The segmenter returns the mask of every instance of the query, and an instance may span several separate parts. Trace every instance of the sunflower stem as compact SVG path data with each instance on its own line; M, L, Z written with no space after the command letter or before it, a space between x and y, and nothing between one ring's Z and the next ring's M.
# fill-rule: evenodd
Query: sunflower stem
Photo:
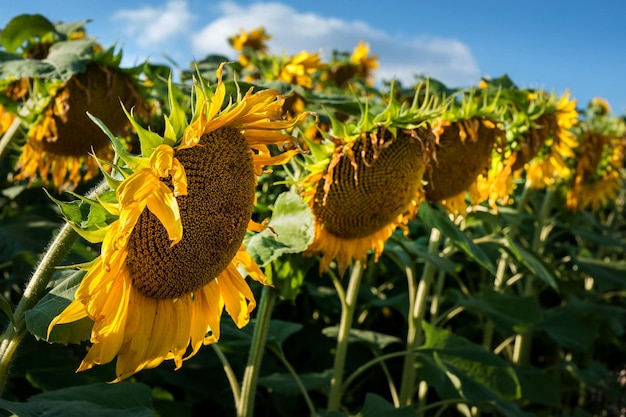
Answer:
M277 296L276 290L270 287L264 286L262 292L253 335L247 363L244 374L241 386L241 393L237 407L237 417L253 417L256 389L268 330L273 307Z
M230 363L226 357L217 344L213 343L211 346L216 354L222 365L232 391L235 407L239 402L241 393L239 385L237 379Z
M505 272L506 273L509 260L509 254L503 251L498 261L493 287L496 292L502 292L504 288L506 280ZM485 325L483 333L483 346L488 350L490 350L493 343L493 338L495 327L493 321L488 319ZM529 196L530 186L530 181L526 181L516 211L515 219L521 219L525 207ZM512 223L507 234L510 239L515 239L519 229L519 220L516 220L516 222Z
M532 254L541 255L545 243L547 239L547 235L543 233L545 226L550 214L554 192L552 188L548 188L545 193L537 220L537 224L535 229L531 246ZM532 330L527 330L516 336L514 346L512 362L516 365L521 365L529 363L532 344ZM531 274L527 275L524 290L524 295L530 297L535 296L535 287L534 289L535 276Z
M15 133L16 133L21 124L21 119L17 116L13 121L0 140L0 161L2 161L8 152L13 141L15 137Z
M346 357L349 340L349 336L356 307L357 299L364 268L362 262L355 262L352 267L351 273L345 297L341 297L342 305L342 309L337 338L337 342L333 370L333 374L330 384L330 389L327 408L328 412L338 411L341 402L345 361Z
M0 338L0 396L3 391L7 381L12 360L19 344L27 332L25 317L26 312L35 306L44 293L47 286L56 271L56 266L61 263L79 236L69 224L65 224L51 241L46 251L41 258L23 293L14 313L14 323L10 323ZM109 186L104 181L87 196L91 199Z
M294 379L304 398L308 408L309 408L309 413L311 417L315 417L318 415L316 411L315 406L304 384L296 371L287 359L284 354L280 347L268 346L268 349L277 356Z
M7 381L12 360L19 344L27 332L25 318L25 313L38 302L55 271L55 267L62 261L79 235L67 223L60 230L41 259L35 271L27 285L14 313L15 325L10 323L0 339L0 394L2 393Z
M437 270L436 266L430 262L426 262L423 269L421 278L415 290L413 268L406 269L409 286L409 302L410 314L407 335L407 350L412 351L416 349L422 344L423 340L421 329L425 314L428 295ZM416 377L415 370L415 360L416 356L414 353L405 355L402 374L400 394L400 406L410 406L412 403ZM432 228L430 236L428 250L429 254L433 255L439 253L439 248L442 235L438 229Z

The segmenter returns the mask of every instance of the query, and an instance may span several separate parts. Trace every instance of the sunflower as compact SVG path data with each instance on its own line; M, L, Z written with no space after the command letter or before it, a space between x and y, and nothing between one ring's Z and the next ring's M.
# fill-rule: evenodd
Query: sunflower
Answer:
M450 213L461 214L466 211L466 197L468 193L473 204L478 204L488 198L493 198L492 194L494 182L503 180L502 170L492 169L492 160L496 153L498 160L502 161L505 144L504 131L500 128L502 115L498 105L498 97L490 97L487 92L471 89L459 92L460 99L453 95L441 117L433 123L433 132L436 138L435 157L432 166L426 174L425 196L427 200L441 202Z
M172 359L177 369L203 345L217 342L220 336L220 320L224 307L239 328L246 325L256 304L253 294L238 270L242 266L254 280L268 286L268 281L241 243L247 230L259 230L260 226L250 220L255 200L256 176L262 174L264 165L284 163L292 157L295 150L272 156L267 145L291 143L293 138L279 130L292 127L297 121L280 121L283 97L274 90L250 91L225 103L226 88L222 81L223 63L217 71L218 82L213 94L200 82L194 83L195 103L194 111L190 124L170 90L171 115L165 118L166 125L163 137L143 128L129 115L139 135L142 151L138 156L127 153L115 137L110 136L124 166L118 166L117 171L125 177L121 181L107 175L115 191L113 203L101 197L95 203L105 208L116 220L106 225L81 230L81 223L71 223L86 239L102 242L101 253L91 265L75 294L75 300L50 323L48 337L55 326L88 317L94 321L91 336L92 344L78 371L111 361L117 356L115 381L119 381L145 368L154 368L167 359Z
M39 175L47 185L51 175L53 185L59 190L74 188L79 182L89 180L98 173L98 165L88 155L92 150L99 158L110 160L113 155L113 150L105 134L87 117L86 112L101 115L103 120L116 135L124 136L130 133L130 124L119 105L120 101L126 106L135 108L138 115L148 115L148 109L131 74L115 66L92 61L86 67L84 71L73 75L68 81L60 83L54 82L47 87L48 103L31 127L16 166L18 172L14 179L32 181Z
M567 180L572 175L567 160L575 156L573 149L578 146L577 140L571 129L576 125L578 118L578 113L576 109L576 100L570 100L570 94L568 90L561 98L541 92L526 92L527 102L522 105L515 114L517 125L511 130L515 137L514 151L516 158L513 170L518 171L525 167L526 178L532 188L550 187L563 180Z
M372 85L374 80L372 72L379 67L378 57L374 56L368 57L369 51L369 44L368 44L361 40L357 46L354 49L350 59L351 63L357 67L357 75L367 82L367 84Z
M622 179L619 171L623 167L626 144L626 124L623 119L612 116L607 102L597 98L588 104L587 117L581 121L576 130L580 141L580 146L576 151L576 161L573 180L567 192L566 203L568 209L575 211L590 208L594 211L598 211L616 198L621 188Z
M377 56L368 57L369 51L369 45L363 41L360 41L353 51L351 55L334 51L333 56L329 65L328 73L323 76L324 81L331 81L336 87L344 87L351 80L358 76L366 85L372 85L374 81L372 73L379 65Z
M258 53L264 54L267 50L267 46L264 41L270 40L272 36L266 33L264 27L258 27L247 32L241 28L240 34L232 36L228 40L231 46L236 50L240 52L239 63L245 67L250 63L251 54L250 51L255 51Z
M400 106L394 99L392 90L388 106L375 115L366 104L361 111L361 118L357 121L351 119L341 122L330 115L331 126L329 131L319 130L324 139L320 144L310 139L306 143L312 152L305 164L308 174L301 182L302 195L311 208L315 218L315 239L306 251L310 254L321 253L320 274L328 269L332 260L336 259L340 274L344 273L351 261L364 261L369 251L373 249L377 260L382 252L386 241L398 226L403 227L416 212L419 202L423 199L422 178L429 160L433 137L428 121L432 119L438 110L431 99L419 108L414 101L412 106Z
M297 85L305 87L309 89L313 87L313 74L324 67L318 53L312 54L306 51L302 51L290 58L290 60L282 66L277 78L278 80L288 82Z

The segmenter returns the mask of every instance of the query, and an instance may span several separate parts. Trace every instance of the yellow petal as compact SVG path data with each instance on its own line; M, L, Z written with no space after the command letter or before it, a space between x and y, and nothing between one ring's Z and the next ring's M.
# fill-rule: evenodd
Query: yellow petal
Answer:
M173 246L181 240L183 235L183 229L178 204L176 199L170 189L161 181L159 187L147 199L147 207L159 220L167 230L169 239L172 240L171 246Z
M241 328L249 322L251 312L256 305L253 294L245 281L241 276L235 266L231 263L216 280L219 286L220 292L224 300L226 310L234 321L237 327Z

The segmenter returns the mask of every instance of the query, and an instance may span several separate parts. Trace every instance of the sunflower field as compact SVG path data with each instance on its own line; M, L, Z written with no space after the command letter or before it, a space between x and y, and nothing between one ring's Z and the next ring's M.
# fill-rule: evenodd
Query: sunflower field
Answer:
M626 201L625 178L626 118L614 114L604 98L578 104L573 90L560 93L519 87L507 76L486 78L469 87L447 86L435 79L416 76L413 85L375 78L378 59L364 42L326 58L305 50L291 56L269 52L264 27L245 29L229 38L233 56L208 55L182 69L149 62L124 68L120 47L103 45L87 33L87 22L54 23L41 15L15 16L0 32L0 273L0 415L35 416L439 417L626 416Z

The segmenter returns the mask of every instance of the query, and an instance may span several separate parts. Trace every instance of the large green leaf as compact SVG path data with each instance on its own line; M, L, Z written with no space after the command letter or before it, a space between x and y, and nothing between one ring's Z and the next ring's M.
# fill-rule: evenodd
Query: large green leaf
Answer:
M116 409L123 409L137 407L150 407L152 403L152 396L150 388L146 385L139 383L122 382L115 384L99 383L70 387L53 391L49 391L29 397L29 401L61 401L82 400L97 404L104 407Z
M142 407L138 407L122 410L102 407L91 402L74 400L66 401L56 401L46 400L22 403L9 401L0 398L0 408L12 412L14 416L23 417L84 417L87 409L89 417L154 417L155 415L150 408Z
M383 416L388 417L415 417L415 410L410 406L399 408L397 408L382 397L372 393L367 393L363 407L356 417L379 417Z
M265 230L250 237L246 246L248 251L259 265L264 266L273 260L286 253L296 253L304 251L313 240L313 226L314 222L311 210L298 194L286 192L279 195L274 204L272 216Z
M537 257L534 253L525 249L520 245L516 244L508 235L506 238L507 242L506 246L510 253L521 263L535 276L539 278L551 287L558 290L558 284L554 275L542 261L541 259Z
M348 341L353 342L361 342L366 344L378 351L382 351L386 347L391 344L401 342L401 339L395 336L369 330L350 329ZM338 326L323 328L322 333L329 338L336 338L338 334Z
M84 72L88 63L92 60L95 41L92 39L75 40L58 42L50 48L48 55L44 61L52 65L55 69L56 73L61 80L66 81L70 79L75 74Z
M522 396L525 401L556 407L558 407L560 402L560 394L559 390L560 384L559 374L556 372L551 372L529 366L524 366L516 369L517 374L522 388Z
M473 402L479 403L487 401L502 400L511 400L521 398L521 389L518 378L510 364L486 349L448 331L424 323L425 341L424 348L431 352L436 363L446 374L461 396Z
M621 289L624 285L626 274L626 260L608 260L585 257L580 257L574 257L574 261L581 271L587 274L601 285L601 288L612 289Z
M150 388L145 385L137 383L122 382L117 384L98 383L72 387L42 393L30 397L28 402L22 403L0 400L0 407L10 411L21 417L57 417L85 416L88 409L88 415L96 417L145 417L154 416L152 409L152 396Z
M529 328L539 323L542 319L542 312L538 302L535 297L523 297L511 294L506 294L497 292L489 288L485 288L480 296L467 296L459 291L453 290L449 292L454 295L458 304L464 307L468 310L481 312L494 322L497 328L507 334L520 333Z
M432 207L427 201L420 204L418 213L421 220L430 227L438 229L446 237L457 247L467 254L471 258L490 272L495 275L495 268L491 259L485 254L481 248L477 245L452 222L446 213L438 206Z
M580 313L566 306L545 312L545 319L537 328L544 331L556 342L563 347L578 352L588 352L592 347L597 335L597 324L593 318Z
M307 272L316 262L315 257L305 257L298 253L284 253L279 258L272 261L271 266L266 268L266 273L270 281L275 287L283 298L294 302L299 293L305 279Z
M51 321L67 307L74 298L74 294L84 275L85 271L60 271L56 280L54 288L39 301L33 308L26 312L26 327L36 338L46 340L47 336L48 327ZM74 343L78 344L82 341L89 339L90 334L93 323L88 317L75 322L55 326L50 335L49 341L62 344Z
M296 384L292 375L288 373L275 373L258 379L259 384L268 388L275 392L290 395L297 395L301 393L297 384ZM299 376L306 390L308 391L327 387L332 377L332 370L329 369L321 372L309 373L301 373Z
M40 38L50 33L56 32L55 26L46 18L40 14L23 14L17 16L10 20L0 33L0 42L5 49L10 52L16 52L22 44L32 38L36 37Z

